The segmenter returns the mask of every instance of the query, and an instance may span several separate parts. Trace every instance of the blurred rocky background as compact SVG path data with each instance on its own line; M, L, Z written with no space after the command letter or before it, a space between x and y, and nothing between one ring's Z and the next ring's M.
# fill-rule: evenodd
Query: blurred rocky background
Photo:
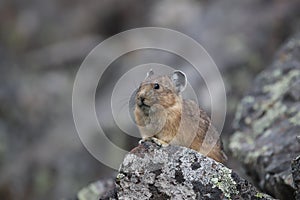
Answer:
M73 84L77 70L88 53L103 40L117 33L133 28L147 26L156 26L174 29L190 36L204 46L221 71L225 84L227 95L227 116L222 135L226 148L228 143L227 138L233 132L232 123L237 105L244 93L251 85L255 75L261 71L270 63L275 52L300 26L300 2L296 0L285 1L281 0L268 1L248 0L207 1L151 0L140 1L136 0L85 1L55 0L46 0L42 1L0 0L0 147L0 199L10 200L15 199L66 199L74 197L78 190L87 184L102 178L113 176L115 171L97 161L83 146L76 131L72 114L72 94ZM120 77L122 73L122 63L117 62L100 81L99 88L103 88L96 100L101 108L101 98L112 96L108 89L115 83L113 77ZM109 136L117 145L127 150L137 145L138 138L131 137L124 134L112 122L106 123L106 129L116 134ZM241 167L232 160L228 164L237 171ZM204 83L200 82L199 88L204 88Z

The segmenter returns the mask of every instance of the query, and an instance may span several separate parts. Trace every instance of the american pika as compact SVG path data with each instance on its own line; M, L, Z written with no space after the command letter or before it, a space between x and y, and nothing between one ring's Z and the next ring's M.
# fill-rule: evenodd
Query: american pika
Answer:
M181 95L182 91L186 88L187 80L186 75L180 71L174 71L172 74L154 77L152 69L147 75L145 79L138 88L135 98L135 108L134 113L136 122L139 128L140 133L143 139L147 139L151 138L163 144L173 144L188 147L210 157L219 162L224 162L228 159L222 149L221 141L218 133L211 123L210 119L207 115L194 101L183 99Z

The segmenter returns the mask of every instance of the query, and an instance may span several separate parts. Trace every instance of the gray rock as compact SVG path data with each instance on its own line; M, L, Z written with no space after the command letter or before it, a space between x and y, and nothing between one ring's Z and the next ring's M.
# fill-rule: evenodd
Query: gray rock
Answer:
M141 144L130 152L125 158L121 166L117 177L115 195L119 199L173 199L273 199L270 197L260 192L248 182L240 177L230 169L219 163L193 150L184 147L172 146L162 147L150 141Z
M101 199L108 199L109 197L113 198L114 196L115 190L115 186L114 179L106 179L104 180L100 180L91 184L86 187L81 189L78 193L77 196L77 200L98 200L101 196Z
M229 147L234 156L243 164L244 168L253 179L253 181L259 185L261 189L281 199L294 199L294 194L295 188L291 171L291 160L300 154L300 146L296 138L299 133L300 127L300 103L299 99L300 95L300 35L298 34L284 45L277 54L271 66L258 75L253 84L252 88L249 92L243 99L236 113L235 123L234 121L235 133L232 135Z
M299 156L293 160L292 163L292 174L296 190L295 193L295 199L300 199L300 156Z

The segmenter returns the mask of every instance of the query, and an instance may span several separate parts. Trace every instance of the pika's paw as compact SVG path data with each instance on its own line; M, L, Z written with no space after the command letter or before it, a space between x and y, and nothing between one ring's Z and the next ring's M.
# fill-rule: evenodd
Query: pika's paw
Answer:
M169 144L157 138L151 137L147 138L144 138L138 142L140 143L138 144L143 144L144 142L149 141L153 142L159 146L161 147L165 147L169 146Z

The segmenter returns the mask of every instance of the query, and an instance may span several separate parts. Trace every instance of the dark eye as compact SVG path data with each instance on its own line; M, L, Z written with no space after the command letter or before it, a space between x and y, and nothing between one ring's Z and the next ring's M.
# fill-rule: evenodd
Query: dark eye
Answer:
M153 88L155 89L159 89L160 87L161 86L157 83L155 83Z

